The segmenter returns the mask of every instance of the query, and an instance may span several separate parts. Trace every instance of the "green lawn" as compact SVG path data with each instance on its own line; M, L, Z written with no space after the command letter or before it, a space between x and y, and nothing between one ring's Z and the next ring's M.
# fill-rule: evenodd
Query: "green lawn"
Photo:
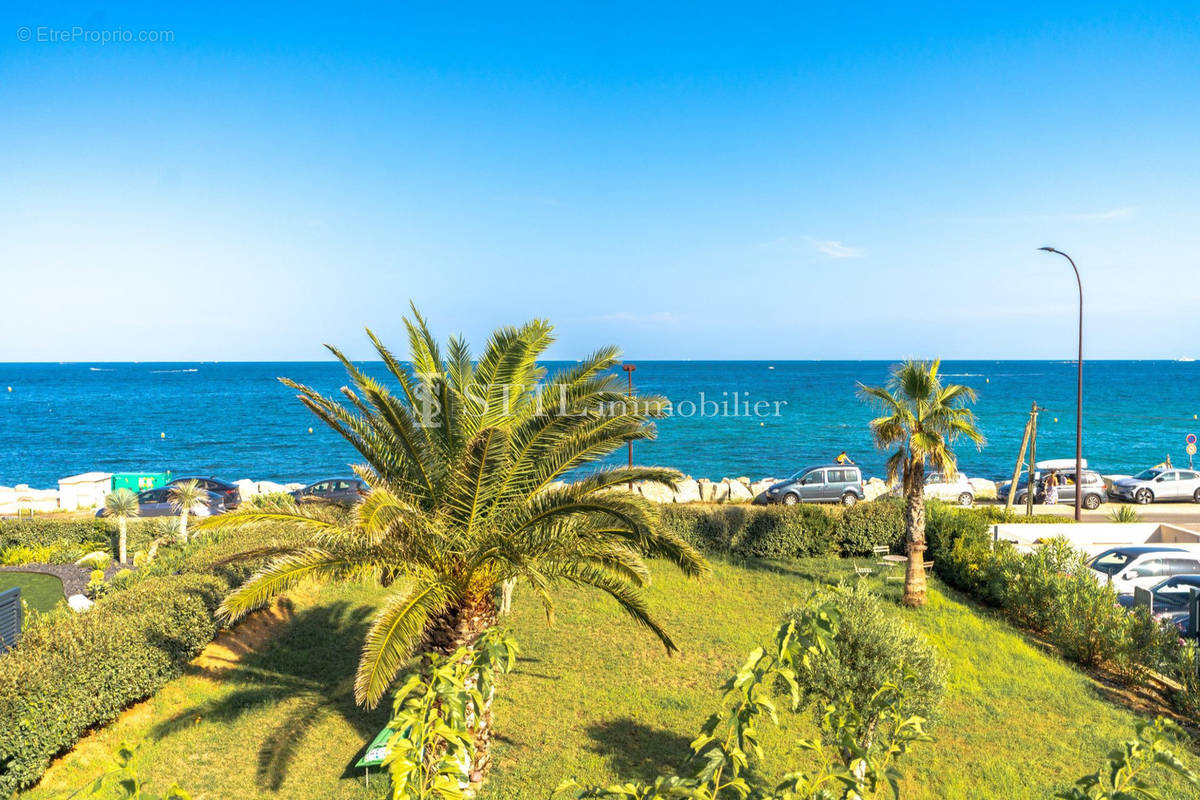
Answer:
M46 613L65 600L62 583L57 577L45 574L28 572L0 571L0 591L5 591L14 587L20 587L21 597L31 609Z
M711 578L692 582L657 564L650 602L684 651L669 659L658 642L617 612L611 600L580 589L560 593L556 627L547 628L540 607L519 593L511 621L522 650L517 671L503 681L496 705L496 763L480 797L485 800L545 798L564 777L594 783L650 777L683 762L689 742L716 702L715 686L774 628L782 612L802 600L817 582L852 574L849 561L801 561L769 569L716 563ZM351 676L367 618L379 595L360 586L297 592L295 616L266 644L246 652L235 666L220 675L195 669L64 757L26 797L47 798L83 784L106 767L107 750L123 739L143 742L143 770L160 790L175 778L197 798L382 798L386 785L373 779L370 790L349 767L387 717L387 709L360 711L352 703ZM1106 750L1131 732L1134 715L1105 701L1095 684L1076 670L1032 646L1005 625L946 593L934 591L928 609L898 610L928 636L947 661L949 685L943 713L932 729L937 741L918 750L909 762L904 798L1045 798L1083 773L1098 768ZM785 729L765 736L770 766L778 774L807 763L793 742L813 731L808 715L784 715ZM1194 755L1183 754L1190 765L1200 767ZM894 597L898 586L880 587Z

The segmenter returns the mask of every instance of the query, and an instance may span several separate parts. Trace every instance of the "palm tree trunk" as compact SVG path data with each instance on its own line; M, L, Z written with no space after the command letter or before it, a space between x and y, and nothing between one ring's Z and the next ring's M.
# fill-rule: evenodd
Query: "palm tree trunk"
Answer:
M119 517L117 521L119 530L118 553L118 558L120 564L127 564L127 520L123 517Z
M188 540L188 509L184 509L180 515L179 523L177 531L177 539L180 544L186 544Z
M496 603L490 592L481 597L465 602L432 619L426 630L426 648L448 657L459 649L473 643L487 630L496 624L498 616ZM469 779L472 785L479 784L490 765L491 725L491 707L493 698L490 693L483 701L481 714L471 727L474 740L474 752Z
M925 532L925 511L924 496L925 474L924 463L916 460L909 462L904 478L905 494L905 517L908 545L908 558L903 597L903 604L910 606L923 606L926 602L926 579L924 566L926 545Z

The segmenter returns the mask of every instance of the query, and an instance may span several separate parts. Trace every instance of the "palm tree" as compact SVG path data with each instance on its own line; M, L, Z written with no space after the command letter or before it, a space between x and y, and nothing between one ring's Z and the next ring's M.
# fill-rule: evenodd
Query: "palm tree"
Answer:
M869 423L877 447L881 449L897 448L887 461L888 482L902 484L905 501L905 518L908 547L908 558L903 598L905 605L920 606L926 603L926 585L924 568L925 536L925 518L924 495L926 463L952 477L956 472L955 457L949 445L962 435L981 447L985 437L976 429L974 414L964 405L975 400L976 394L972 388L955 384L943 385L939 377L940 360L929 362L909 360L893 367L888 383L882 387L870 387L858 383L860 396L878 408L881 414Z
M650 613L641 591L651 577L643 556L667 558L689 575L700 575L708 568L698 551L661 525L655 505L621 488L633 480L673 484L679 473L654 467L598 468L568 484L560 479L626 443L654 436L651 419L664 414L664 399L644 396L628 399L613 372L619 353L605 347L547 381L537 362L553 340L550 324L540 320L495 331L477 361L462 338L450 338L445 356L416 308L406 323L409 336L411 371L367 330L398 394L361 370L336 348L328 348L343 364L351 381L338 400L283 378L308 408L355 447L366 463L354 469L371 489L347 517L325 504L303 504L296 509L244 510L202 521L204 529L281 522L311 532L309 544L279 556L226 598L219 614L234 621L307 577L376 580L391 591L367 634L355 680L356 702L373 708L400 669L417 650L451 654L497 622L497 589L511 579L527 585L553 620L552 587L563 583L594 587L610 595L633 619L653 632L670 652L678 648ZM476 722L476 777L488 766L490 709Z
M127 564L127 521L138 516L140 508L137 495L128 489L121 488L107 495L105 499L105 516L116 520L119 534L118 539L118 561L122 564Z
M188 542L188 519L192 509L207 497L207 490L203 489L196 480L189 480L173 485L169 491L169 496L173 506L180 515L177 532L178 542L182 544Z

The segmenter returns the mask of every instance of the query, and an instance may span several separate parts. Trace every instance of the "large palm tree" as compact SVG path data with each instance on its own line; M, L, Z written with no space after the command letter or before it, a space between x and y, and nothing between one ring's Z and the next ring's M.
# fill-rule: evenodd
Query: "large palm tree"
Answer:
M513 579L527 586L553 619L552 587L562 583L593 587L606 593L673 651L677 646L650 613L641 590L651 577L643 556L667 558L691 576L708 569L697 550L660 525L655 505L621 488L633 480L671 484L679 473L658 467L598 468L568 483L561 478L629 441L653 437L651 419L664 413L662 398L626 396L613 372L619 353L607 347L547 380L537 362L552 341L552 329L544 320L496 330L477 360L462 338L450 338L445 356L416 308L407 323L411 363L405 366L368 330L395 390L367 374L334 347L328 348L346 368L350 382L338 400L286 379L281 381L299 392L299 400L355 447L366 463L354 469L371 489L348 516L322 503L302 504L294 509L244 510L203 521L203 528L285 523L312 533L308 544L279 556L226 598L219 613L234 621L307 577L375 580L391 590L367 634L354 686L359 704L378 705L392 679L415 651L451 654L497 622L496 588ZM477 723L476 776L488 766L489 715Z
M929 362L909 360L893 367L887 385L879 387L869 387L858 383L860 396L878 408L880 415L870 422L870 428L877 446L881 449L897 448L887 461L887 472L890 483L900 482L905 500L905 518L909 558L907 564L903 602L912 606L924 605L926 601L924 554L926 548L924 492L926 464L952 476L956 473L955 457L950 445L961 435L981 447L985 439L976 427L973 412L965 406L974 401L977 395L971 387L955 384L942 384L939 376L940 360Z
M138 516L140 508L136 494L128 489L121 488L107 495L105 499L105 511L104 516L115 519L118 527L118 560L122 565L127 563L127 521Z
M186 543L188 539L188 526L189 516L195 506L207 498L207 491L195 480L187 480L174 485L170 489L168 493L174 509L180 514L177 530L177 538L180 543Z

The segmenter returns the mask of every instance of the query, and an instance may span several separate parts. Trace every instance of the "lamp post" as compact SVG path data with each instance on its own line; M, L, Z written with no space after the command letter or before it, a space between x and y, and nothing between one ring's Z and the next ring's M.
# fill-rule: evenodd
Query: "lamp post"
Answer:
M1050 246L1038 248L1040 250L1061 255L1070 263L1074 271L1079 292L1079 326L1077 372L1077 413L1076 436L1075 505L1074 517L1076 521L1081 521L1083 492L1082 447L1082 407L1083 395L1082 378L1083 356L1083 295L1080 274L1076 265L1069 255Z
M633 390L632 377L633 373L636 369L635 365L631 363L624 363L622 366L623 371L627 374L628 386L628 397L633 399ZM633 464L632 445L632 438L627 441L628 455L628 467L632 468ZM629 481L629 491L633 492L633 482Z

